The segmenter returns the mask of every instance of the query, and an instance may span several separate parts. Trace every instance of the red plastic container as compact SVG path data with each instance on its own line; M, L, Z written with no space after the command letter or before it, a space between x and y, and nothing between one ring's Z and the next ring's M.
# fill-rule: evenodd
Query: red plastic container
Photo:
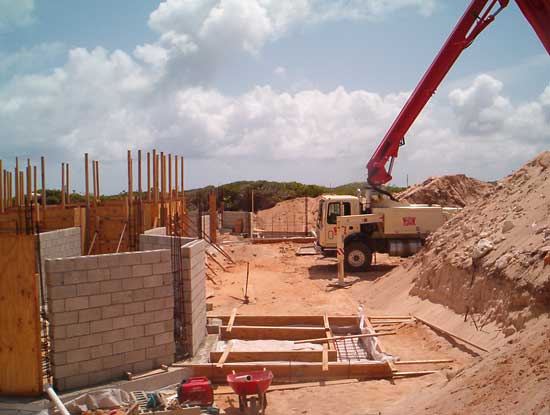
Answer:
M214 398L212 386L210 380L206 377L193 377L188 379L184 379L178 387L177 392L179 403L186 403L191 405L208 406L212 405Z

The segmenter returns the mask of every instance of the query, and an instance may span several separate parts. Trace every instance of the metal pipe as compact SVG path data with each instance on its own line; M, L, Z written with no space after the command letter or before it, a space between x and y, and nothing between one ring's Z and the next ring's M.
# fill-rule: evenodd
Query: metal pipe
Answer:
M69 411L66 408L58 396L53 388L50 384L46 384L45 387L47 393L51 400L55 405L62 415L70 415Z

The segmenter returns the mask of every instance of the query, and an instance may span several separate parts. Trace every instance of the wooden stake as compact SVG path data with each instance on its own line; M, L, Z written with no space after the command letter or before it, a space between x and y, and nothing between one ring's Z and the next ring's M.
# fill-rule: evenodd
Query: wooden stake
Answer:
M37 191L37 167L33 165L33 173L34 185L33 200L35 212L35 222L39 222L40 218L39 217L39 209Z
M27 166L26 170L27 176L27 189L26 202L26 206L30 207L32 203L32 169L30 161L30 159L27 159Z
M163 152L162 151L160 155L161 161L161 202L163 203L165 202L166 186L166 158Z
M217 368L222 368L228 356L231 351L233 344L232 342L227 342L227 343L222 355L216 365Z
M66 194L67 204L69 204L71 203L70 186L70 170L69 163L66 163Z
M65 163L62 163L61 166L61 194L60 192L61 206L64 207L65 207Z
M395 332L388 332L386 333L374 333L354 335L344 336L336 336L329 338L319 338L302 340L294 341L294 344L315 343L326 343L330 341L337 341L342 340L359 338L376 337L382 336L393 335L398 334Z
M150 154L151 153L147 152L147 201L151 202L151 171L150 158L151 160Z
M153 149L153 155L152 153L153 161L153 198L155 205L155 207L158 202L158 161L156 151L157 150Z
M132 165L132 161L131 150L128 150L127 155L128 178L128 195L130 206L131 206L133 199L133 178Z
M142 152L141 150L142 149L138 150L138 189L139 195L137 199L142 200Z
M322 357L322 371L324 372L328 371L328 346L325 342L325 344L323 344Z
M450 363L455 361L452 359L427 359L423 360L419 360L399 361L394 361L394 364L401 365L423 364L429 364Z
M237 312L237 308L233 308L231 316L230 316L226 330L226 332L230 333L232 329L236 316Z
M176 154L174 157L174 167L175 187L175 199L178 200L179 200L179 196L178 177L178 157Z
M15 181L14 185L15 189L15 205L18 207L22 206L21 205L20 198L20 194L19 173L19 164L18 157L16 157L15 162L15 166L14 171L15 175Z
M25 200L24 189L24 175L23 171L19 171L19 184L18 182L19 188L19 197L20 203L19 207L23 207L21 206L23 205Z
M476 348L483 351L488 352L490 351L486 349L473 343L458 336L427 321L414 315L413 314L413 318L421 322L436 331L438 331L454 338L460 341Z
M89 184L89 157L88 153L85 153L85 196L86 206L90 208L90 203Z
M119 252L122 241L126 230L127 222L125 222L124 225L123 229L121 233L117 247L116 252L117 253Z
M45 218L46 213L45 212L46 207L47 203L46 191L45 176L45 159L43 155L41 158L41 177L42 187L41 202L43 210L43 217Z
M170 202L171 201L173 200L172 187L172 156L170 153L168 156L168 190L169 194L168 198Z

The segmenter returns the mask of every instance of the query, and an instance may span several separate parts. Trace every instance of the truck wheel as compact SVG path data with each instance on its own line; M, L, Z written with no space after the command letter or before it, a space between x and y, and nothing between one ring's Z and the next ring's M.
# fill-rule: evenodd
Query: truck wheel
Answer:
M370 248L364 243L360 241L355 241L348 243L345 247L345 262L346 270L351 271L366 271L370 267L372 260L372 252Z

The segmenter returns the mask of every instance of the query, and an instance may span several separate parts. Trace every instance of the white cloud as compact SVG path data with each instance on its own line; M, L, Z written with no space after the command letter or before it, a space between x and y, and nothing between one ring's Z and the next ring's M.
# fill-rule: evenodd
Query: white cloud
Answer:
M30 25L34 22L34 0L0 0L0 33L3 32L12 30L17 27L22 27Z
M42 43L29 48L22 48L13 53L9 54L0 52L0 77L10 75L16 73L19 75L31 72L35 72L43 68L49 67L55 60L63 56L67 50L63 44L59 42L54 42L50 43Z
M277 76L282 78L286 77L287 73L287 69L286 68L282 66L278 66L273 70L273 74Z

